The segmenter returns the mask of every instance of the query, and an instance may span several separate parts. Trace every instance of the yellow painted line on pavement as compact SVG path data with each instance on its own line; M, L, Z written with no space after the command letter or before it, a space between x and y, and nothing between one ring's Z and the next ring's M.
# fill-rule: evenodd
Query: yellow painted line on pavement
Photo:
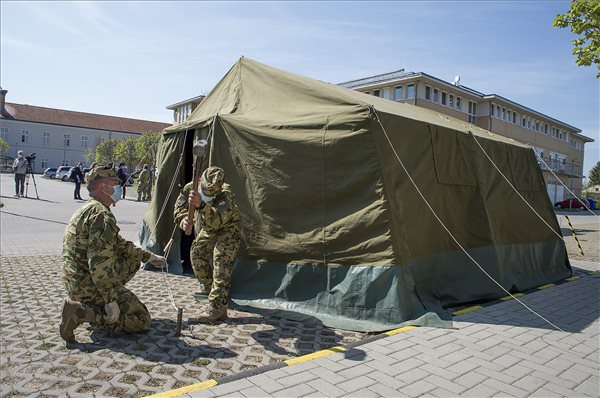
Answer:
M572 281L580 278L580 277L575 275L573 276L572 276L568 278L564 279L568 281Z
M212 387L218 384L216 380L210 379L200 383L198 383L176 389L156 394L149 396L144 397L147 398L170 398L180 396L186 394L190 392L196 391Z
M331 348L319 351L309 354L284 361L288 366L304 362L323 357L337 353L345 351L346 349L340 346L336 346Z
M512 300L512 299L524 296L524 294L522 293L516 293L511 296L508 296L501 298L501 300L506 301Z
M407 326L386 332L385 333L386 335L391 336L395 335L399 333L405 332L416 328L416 326Z
M453 315L458 316L456 315L460 315L473 311L483 308L482 306L477 306L479 305L470 307L460 310L453 312Z
M552 284L548 284L541 286L540 286L536 289L541 290L549 288L554 287L557 285L550 283Z

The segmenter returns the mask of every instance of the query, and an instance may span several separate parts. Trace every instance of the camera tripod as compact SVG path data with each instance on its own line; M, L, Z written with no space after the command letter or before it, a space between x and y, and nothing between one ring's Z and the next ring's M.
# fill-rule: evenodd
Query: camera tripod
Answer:
M32 168L32 166L29 162L26 169L25 195L25 197L28 197L29 180L31 175L36 194L36 198L39 199L39 198L36 181L35 182L35 177Z

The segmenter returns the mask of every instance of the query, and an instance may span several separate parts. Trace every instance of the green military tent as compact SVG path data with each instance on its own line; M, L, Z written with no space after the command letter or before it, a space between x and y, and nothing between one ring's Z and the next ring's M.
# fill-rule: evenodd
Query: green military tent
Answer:
M159 148L157 186L140 235L143 245L160 253L173 235L176 241L168 257L173 272L181 272L178 230L173 226L173 206L181 186L191 179L193 140L207 137L210 144L203 164L223 167L243 217L243 242L234 266L231 295L233 302L300 320L312 320L330 326L363 331L386 330L407 324L444 325L451 318L443 308L457 304L506 296L506 291L516 292L563 279L571 274L568 258L533 150L512 140L430 110L375 97L273 68L241 57L184 123L165 129Z

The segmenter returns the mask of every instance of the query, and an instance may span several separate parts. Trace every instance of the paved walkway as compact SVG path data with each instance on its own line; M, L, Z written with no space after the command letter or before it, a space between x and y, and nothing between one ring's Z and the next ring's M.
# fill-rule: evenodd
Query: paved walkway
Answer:
M1 243L0 286L0 396L55 397L134 397L151 395L192 397L215 396L257 397L421 396L557 396L600 397L599 374L600 263L573 260L576 276L561 284L539 288L518 298L563 331L556 330L513 299L463 309L455 317L454 329L406 328L373 336L249 313L233 311L231 320L217 325L197 325L187 319L200 307L191 294L198 286L190 276L168 276L177 306L185 308L182 335L175 336L176 312L167 293L165 276L158 272L139 272L129 286L148 306L153 318L150 333L140 335L114 337L82 327L76 330L80 344L66 345L57 334L63 290L59 279L61 242L65 224L75 209L83 203L71 200L72 184L38 179L41 200L9 198L6 193L11 176L2 175ZM113 208L124 236L135 240L139 221L148 205L127 200ZM579 223L589 224L587 216L575 215L571 218L577 230ZM586 231L590 240L595 231Z

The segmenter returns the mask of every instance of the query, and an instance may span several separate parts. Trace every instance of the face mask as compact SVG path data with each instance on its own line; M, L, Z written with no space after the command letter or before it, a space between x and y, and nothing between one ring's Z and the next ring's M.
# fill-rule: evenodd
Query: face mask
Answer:
M214 198L216 196L209 196L205 195L203 191L200 188L199 192L201 197L204 202L211 202Z
M110 194L112 200L116 203L117 202L121 199L122 193L122 188L120 185L119 185L112 186L113 190L112 196Z

